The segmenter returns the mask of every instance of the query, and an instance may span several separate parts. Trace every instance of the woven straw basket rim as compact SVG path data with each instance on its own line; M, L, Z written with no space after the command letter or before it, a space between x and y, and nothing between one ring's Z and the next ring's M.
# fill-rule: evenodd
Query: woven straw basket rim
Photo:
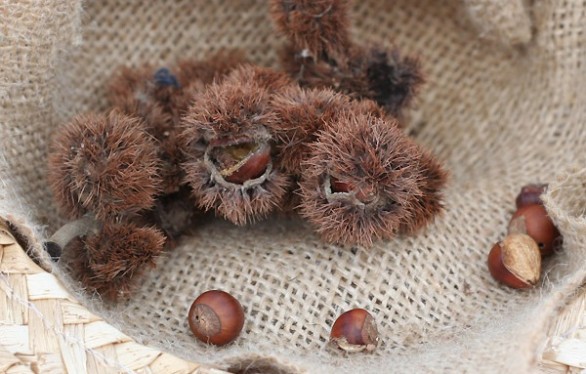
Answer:
M186 361L167 353L137 343L132 339L83 307L72 295L67 292L58 279L35 264L18 243L5 221L0 218L0 338L0 373L68 373L123 372L220 374L227 372L213 368Z
M85 373L118 372L222 374L228 372L215 368L186 361L168 353L140 344L86 309L63 287L58 279L38 266L25 252L15 238L6 221L0 218L0 337L0 373ZM554 322L549 332L548 344L544 348L541 369L547 373L567 373L584 366L586 360L586 298L583 292Z

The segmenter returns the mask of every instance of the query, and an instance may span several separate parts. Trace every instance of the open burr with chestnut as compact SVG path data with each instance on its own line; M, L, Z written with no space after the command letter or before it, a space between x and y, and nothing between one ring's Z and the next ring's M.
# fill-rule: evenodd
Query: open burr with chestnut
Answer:
M238 225L242 225L262 219L280 207L289 187L289 177L278 168L274 161L274 144L276 140L270 130L270 124L275 121L275 116L269 105L271 95L276 91L290 84L287 77L275 71L250 65L245 65L236 69L223 80L213 84L202 94L198 95L183 120L182 145L186 160L183 166L185 171L187 181L200 208L214 211L220 216Z
M181 132L180 120L187 110L194 96L205 90L206 86L223 77L246 60L242 52L237 50L222 50L202 59L187 59L163 68L157 68L149 63L137 68L123 67L117 70L109 82L108 91L111 105L129 115L140 118L145 125L145 130L152 137L159 161L158 169L162 182L161 190L153 207L147 214L152 222L163 229L168 237L167 246L172 247L174 242L191 226L197 212L190 189L186 184L182 164L185 160L179 140Z
M345 244L349 243L370 246L375 240L388 239L400 232L412 233L430 222L442 210L441 191L446 181L446 173L438 162L404 133L394 121L369 114L362 114L348 109L334 121L328 124L318 133L316 141L312 143L309 157L302 163L303 173L300 183L301 193L300 213L326 241Z

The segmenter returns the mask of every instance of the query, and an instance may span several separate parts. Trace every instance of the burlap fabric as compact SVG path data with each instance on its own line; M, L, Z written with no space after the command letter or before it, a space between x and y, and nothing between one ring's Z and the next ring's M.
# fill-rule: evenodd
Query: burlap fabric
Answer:
M535 369L548 323L585 277L586 244L586 91L585 1L564 0L514 1L492 0L413 0L379 1L356 1L352 12L355 38L364 42L397 43L404 51L421 55L429 81L417 108L412 112L408 130L443 160L452 174L446 193L446 213L425 231L414 237L401 237L369 249L326 246L300 221L279 219L239 229L221 221L204 223L178 248L160 259L156 270L148 275L133 301L112 307L86 297L84 302L135 339L194 361L249 367L268 364L262 358L272 358L292 368L314 372L530 372ZM116 66L149 61L162 64L186 56L201 56L220 47L241 47L258 63L274 66L281 41L275 36L264 1L92 1L66 0L9 0L0 5L0 122L1 128L0 215L34 231L33 245L59 223L45 180L47 141L56 127L77 112L106 108L104 81ZM542 285L535 290L518 292L495 284L486 268L486 257L492 243L503 237L519 186L532 181L551 182L545 205L564 236L564 252L546 262ZM210 288L226 289L243 302L247 317L244 332L234 345L218 349L197 344L187 329L186 314L193 297ZM382 344L374 354L345 356L326 347L330 327L337 314L354 306L369 309L379 324ZM77 288L65 274L59 273L71 289ZM43 257L44 266L53 266Z

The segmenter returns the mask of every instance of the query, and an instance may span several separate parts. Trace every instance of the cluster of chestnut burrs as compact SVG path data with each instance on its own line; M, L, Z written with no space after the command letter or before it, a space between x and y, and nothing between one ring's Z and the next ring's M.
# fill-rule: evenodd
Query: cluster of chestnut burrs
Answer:
M401 56L397 50L357 45L349 38L348 1L271 0L271 13L279 31L289 40L281 55L282 71L252 65L239 51L221 51L201 60L187 60L159 70L152 65L118 70L109 84L110 113L78 115L55 134L49 158L49 180L57 203L71 219L81 219L57 232L52 241L59 247L68 246L74 273L87 288L113 300L130 294L135 277L155 261L165 245L170 246L190 226L197 211L210 211L238 225L247 225L279 212L298 212L325 241L343 244L371 245L376 240L387 239L399 233L412 233L427 224L441 209L441 191L447 175L432 155L412 140L401 128L404 109L409 106L423 81L417 59Z

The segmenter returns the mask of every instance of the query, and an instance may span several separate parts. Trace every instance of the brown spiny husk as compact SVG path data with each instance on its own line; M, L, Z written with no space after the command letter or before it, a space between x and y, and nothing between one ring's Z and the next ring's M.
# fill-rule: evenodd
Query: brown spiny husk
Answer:
M381 118L385 117L384 111L375 102L368 100L352 100L346 95L341 94L329 89L304 89L296 85L292 85L273 96L271 100L271 107L278 119L270 124L272 132L276 135L279 141L277 147L280 159L279 167L289 174L298 175L302 174L301 162L309 157L313 143L316 139L318 131L328 124L337 121L343 112L350 111L357 113L371 114Z
M355 46L350 49L345 61L338 61L334 63L329 60L322 60L305 57L290 46L283 50L281 57L283 68L304 87L331 88L355 98L362 99L367 98L375 101L391 115L398 118L402 117L402 110L412 103L424 81L419 60L411 56L402 57L397 49L387 50L376 47L368 49Z
M386 109L388 113L396 117L400 117L402 109L409 107L416 96L424 80L419 59L411 56L401 56L397 49L387 50L380 48L373 48L367 51L366 68L365 72L369 91L365 96L371 98Z
M129 117L114 110L107 115L91 114L79 115L60 128L53 139L48 161L49 171L49 182L56 202L70 218L79 217L88 212L92 213L100 220L116 215L126 215L136 213L153 205L155 196L160 190L161 181L157 171L158 160L153 140L146 134L143 123L136 118Z
M277 30L287 38L290 43L282 50L281 57L283 68L304 87L325 87L332 88L356 98L368 98L374 100L391 115L397 118L402 118L402 110L410 105L423 82L419 60L411 57L401 57L397 49L388 50L379 46L365 48L351 41L349 35L348 2L334 0L320 1L298 0L271 0L271 14L275 22Z
M169 69L146 65L135 69L126 67L119 69L110 80L109 89L109 96L111 104L129 115L137 116L145 121L149 133L155 137L161 162L160 166L163 183L163 192L168 193L174 193L178 191L184 178L180 165L183 161L183 154L179 148L180 117L184 115L194 96L215 80L224 76L236 67L246 61L243 52L236 50L227 50L218 52L203 60L189 59L183 60ZM163 77L159 76L163 72Z
M113 301L128 298L136 287L141 274L147 269L154 267L157 256L162 252L165 241L163 234L156 229L148 227L140 227L127 223L105 223L99 233L77 238L66 247L67 256L71 261L73 276L82 283L88 292L95 292L105 299Z
M342 57L350 44L349 35L348 0L270 0L270 11L278 30L292 42L296 50L320 59L330 56Z
M287 188L288 178L271 165L261 179L252 184L236 184L226 182L219 174L210 161L206 159L213 148L242 143L272 144L275 140L268 130L269 125L277 119L269 106L269 100L272 93L290 84L290 80L283 74L272 70L253 66L243 66L236 69L221 82L213 84L203 93L197 97L184 119L182 138L182 148L186 153L184 167L186 178L200 207L207 210L213 210L219 215L237 224L244 224L264 217L280 205Z
M441 206L439 189L444 184L445 174L437 163L416 144L405 135L395 123L370 115L347 112L344 116L320 132L309 159L303 163L305 171L300 184L302 199L300 213L314 225L316 231L327 241L349 244L371 245L374 240L390 238L401 229L412 231L430 221ZM353 186L358 190L374 192L375 199L366 203L357 202L353 193L338 193L328 188L330 178L335 178Z
M182 161L182 155L177 144L178 129L177 122L186 105L187 100L185 91L182 86L166 85L160 85L155 82L154 77L157 70L154 66L148 65L135 69L125 67L120 69L111 80L109 88L110 101L113 106L120 109L126 114L140 118L145 122L147 131L155 138L157 153L160 160L160 170L163 182L163 192L168 193L174 192L178 189L183 177L180 165Z
M193 82L199 81L206 85L210 84L217 80L221 79L227 75L238 66L248 63L244 52L236 49L221 50L209 55L204 60L188 59L180 60L173 69L178 79L179 83L186 87Z
M421 169L418 182L421 194L414 195L410 202L410 215L401 223L400 232L407 234L413 234L426 225L437 215L443 211L442 196L442 191L447 181L448 174L430 152L420 147L419 169Z
M191 191L187 186L182 186L178 192L162 195L157 198L152 209L144 214L142 218L143 222L153 225L163 231L167 238L166 249L172 249L177 244L177 240L191 227L195 220L198 213L195 202L193 199Z

